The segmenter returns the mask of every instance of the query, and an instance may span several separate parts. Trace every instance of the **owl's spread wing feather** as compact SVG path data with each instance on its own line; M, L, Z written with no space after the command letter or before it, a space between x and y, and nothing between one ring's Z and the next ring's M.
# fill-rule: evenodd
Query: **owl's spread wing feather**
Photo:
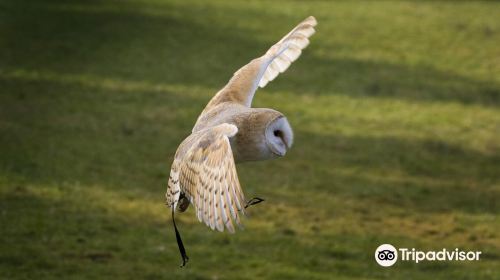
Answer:
M232 220L241 227L240 214L244 214L243 202L244 198L239 182L229 139L237 133L237 126L225 123L220 125L197 132L188 137L179 147L172 165L166 196L168 205L176 209L180 193L184 194L195 207L198 219L214 230L223 231L226 227L231 233L235 230Z
M274 45L262 56L253 60L235 72L233 76L226 86L214 96L207 106L209 108L224 102L237 102L250 108L254 94L258 87L263 88L271 81L277 77L279 73L283 73L301 54L303 49L309 44L309 37L316 33L314 28L317 24L316 20L312 15L300 23L291 31L278 42Z
M257 77L259 85L261 88L265 87L268 83L276 78L278 74L286 71L293 61L294 62L301 54L303 49L309 45L309 37L315 33L314 27L318 24L315 18L311 16L303 21L277 43L269 49L265 56L268 58L266 61L268 65L261 77Z

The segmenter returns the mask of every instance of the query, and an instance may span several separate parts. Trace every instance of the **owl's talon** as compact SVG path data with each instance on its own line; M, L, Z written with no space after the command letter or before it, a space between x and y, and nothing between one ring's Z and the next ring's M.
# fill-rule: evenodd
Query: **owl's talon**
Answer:
M252 205L254 205L262 202L265 201L264 199L256 197L255 197L251 199L246 203L246 204L244 208L246 209L248 207Z

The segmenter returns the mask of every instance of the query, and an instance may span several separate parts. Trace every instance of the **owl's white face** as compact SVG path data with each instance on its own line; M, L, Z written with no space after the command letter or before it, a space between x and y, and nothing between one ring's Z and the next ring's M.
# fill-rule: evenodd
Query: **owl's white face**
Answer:
M267 146L274 155L279 156L284 156L289 148L290 149L293 143L293 132L290 125L288 121L285 116L280 116L272 121L267 125L265 134L266 142Z

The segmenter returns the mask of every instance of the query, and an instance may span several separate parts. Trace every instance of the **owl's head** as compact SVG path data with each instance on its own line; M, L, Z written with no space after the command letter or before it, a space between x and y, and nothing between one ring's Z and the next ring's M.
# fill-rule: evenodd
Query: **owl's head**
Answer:
M277 156L284 156L289 148L290 149L293 143L293 132L287 118L281 115L268 122L265 132L266 143L271 152Z
M290 125L286 117L281 113L275 110L266 108L248 108L241 113L234 116L230 116L231 122L238 127L238 132L235 136L230 138L230 141L235 161L239 162L270 159L284 156L293 143L293 133Z

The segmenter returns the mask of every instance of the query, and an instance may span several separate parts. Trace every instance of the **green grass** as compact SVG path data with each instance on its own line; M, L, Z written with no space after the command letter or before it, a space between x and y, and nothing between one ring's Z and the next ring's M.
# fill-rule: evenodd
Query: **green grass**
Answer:
M500 79L500 3L492 1L325 2L317 1L171 1L149 0L123 1L1 0L0 5L0 279L12 279L458 279L500 279ZM188 135L200 111L217 90L225 84L235 70L263 52L303 18L314 14L320 23L309 47L290 69L256 95L255 106L279 109L288 116L296 135L295 146L284 159L238 165L240 179L247 197L262 196L267 201L251 209L245 230L234 235L213 232L197 221L193 209L177 217L190 259L188 267L182 269L168 210L163 203L168 173L177 145ZM449 248L484 251L480 262L398 263L392 268L380 268L373 259L374 248L386 242L397 246L427 250Z

